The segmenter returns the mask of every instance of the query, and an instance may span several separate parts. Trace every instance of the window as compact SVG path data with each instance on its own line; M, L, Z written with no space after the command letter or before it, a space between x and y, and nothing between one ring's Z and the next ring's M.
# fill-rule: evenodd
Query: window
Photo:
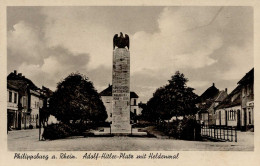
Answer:
M23 100L23 107L26 107L26 97L24 95Z
M110 117L112 117L112 113L110 113Z
M249 124L252 124L251 111L249 111Z
M228 119L231 120L236 120L236 111L232 110L231 109L228 113Z
M136 105L136 99L134 99L134 105Z
M17 103L17 93L14 93L14 103Z
M136 116L136 109L134 109L134 113Z
M12 102L12 92L9 91L9 102Z
M247 86L247 96L251 95L250 94L250 89L251 91L249 84Z
M245 86L243 89L242 87L242 97L245 97L246 90Z

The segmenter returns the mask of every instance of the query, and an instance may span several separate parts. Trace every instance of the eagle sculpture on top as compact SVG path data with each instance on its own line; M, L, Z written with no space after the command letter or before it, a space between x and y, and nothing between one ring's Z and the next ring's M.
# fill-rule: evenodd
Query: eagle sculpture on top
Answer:
M122 31L121 33L120 31L120 35L118 38L118 34L115 34L113 40L113 48L114 50L116 46L119 48L123 48L127 47L129 51L129 37L126 33L124 38Z

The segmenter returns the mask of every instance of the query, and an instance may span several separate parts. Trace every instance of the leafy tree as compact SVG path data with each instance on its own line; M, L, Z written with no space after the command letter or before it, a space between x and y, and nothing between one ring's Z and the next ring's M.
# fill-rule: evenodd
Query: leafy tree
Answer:
M69 123L71 119L74 122L78 120L83 121L103 121L107 118L107 114L104 106L97 92L94 88L92 82L89 81L88 78L78 73L72 73L62 81L58 83L57 88L50 99L50 110L51 114L55 116L59 120L65 123Z
M195 98L196 100L197 96L193 91L193 88L187 86L186 84L188 80L184 75L178 71L171 78L168 82L168 84L156 90L156 91L153 95L153 97L149 100L147 104L147 108L151 115L149 115L149 119L152 120L157 120L159 119L168 120L173 116L180 116L191 115L196 113Z

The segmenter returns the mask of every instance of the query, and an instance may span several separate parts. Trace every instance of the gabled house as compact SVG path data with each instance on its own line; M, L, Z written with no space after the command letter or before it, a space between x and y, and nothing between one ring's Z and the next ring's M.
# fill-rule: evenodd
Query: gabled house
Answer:
M112 85L109 84L107 88L100 92L99 95L101 96L101 100L102 100L107 112L108 118L105 120L108 122L112 122ZM130 94L130 110L132 115L137 116L135 115L140 115L141 113L138 106L138 100L139 96L134 92L131 91Z
M239 126L240 124L240 120L241 102L241 86L237 86L219 105L215 108L216 112L216 125L223 126Z
M201 124L208 125L215 125L216 123L215 118L216 120L216 116L214 108L225 98L227 97L227 88L226 90L218 91L220 90L216 88L214 82L213 85L206 90L202 95L198 97L196 106L197 106L199 110L197 114L197 119Z
M247 130L254 127L254 68L247 73L246 74L238 83L241 87L242 88L241 101L241 109L242 107L241 116L241 126L243 130Z
M41 95L41 91L32 81L21 74L14 70L14 72L11 72L7 77L7 86L10 89L11 86L16 87L18 93L17 98L18 109L16 115L15 122L16 124L14 128L17 129L35 128L38 127L39 123L39 111L40 109L43 105L43 99ZM12 94L8 92L9 96Z
M216 111L217 115L216 123L217 125L226 126L232 126L242 130L247 130L254 127L254 69L252 69L237 83L238 85L228 96L224 101L220 103L220 105L216 107Z

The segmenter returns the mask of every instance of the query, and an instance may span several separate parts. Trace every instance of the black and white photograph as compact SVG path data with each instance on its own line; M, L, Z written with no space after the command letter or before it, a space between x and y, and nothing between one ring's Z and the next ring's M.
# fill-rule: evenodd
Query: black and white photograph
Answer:
M14 151L196 151L254 151L254 14L254 9L248 6L67 6L12 6L6 8L7 58L7 106L6 113L7 125L6 130L8 151Z
M260 3L255 0L221 0L217 2L206 0L190 1L186 0L162 1L133 0L89 1L80 0L70 1L59 0L53 1L25 0L21 1L17 0L10 1L0 0L0 133L0 165L9 166L19 165L24 166L46 165L50 166L81 165L92 165L107 166L116 165L132 166L143 165L156 166L160 165L203 166L208 164L234 166L259 165L259 119L259 90L260 32Z

